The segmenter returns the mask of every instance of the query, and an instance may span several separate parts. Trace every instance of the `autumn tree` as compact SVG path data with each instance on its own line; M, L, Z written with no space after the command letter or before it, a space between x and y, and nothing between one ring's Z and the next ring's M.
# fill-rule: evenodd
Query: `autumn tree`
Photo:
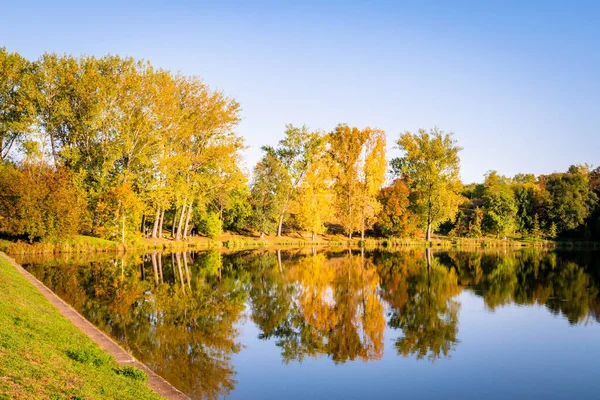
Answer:
M385 157L385 133L379 129L366 128L362 130L341 124L328 134L329 148L334 179L334 203L335 213L346 234L351 238L354 232L360 231L363 238L366 229L373 225L380 206L377 200L377 196L384 181L386 164Z
M409 182L414 198L413 209L421 219L426 231L426 240L430 240L432 232L441 223L454 217L457 212L461 199L459 192L461 187L459 176L460 166L459 152L461 148L457 145L451 134L446 134L442 131L435 128L428 132L422 129L416 134L406 132L401 135L397 143L404 154L401 158L397 158L392 161L392 165L397 174Z
M302 182L297 190L296 200L293 208L295 215L295 222L300 229L310 232L314 242L317 234L321 234L325 232L325 223L332 217L331 208L333 198L333 194L331 190L332 184L330 163L325 153L325 143L321 141L321 147L316 151L315 158L311 165L308 169Z
M289 209L291 203L297 195L298 187L303 183L306 173L314 162L322 156L323 148L323 138L321 132L311 132L306 126L298 127L288 124L286 127L284 139L280 141L277 147L264 146L263 151L268 154L280 163L280 168L283 174L278 190L279 194L282 198L279 204L279 213L277 231L277 236L281 236L282 232L282 227L286 213Z
M410 237L416 234L417 226L416 216L410 211L410 190L404 181L400 179L395 179L390 186L382 188L378 196L381 207L376 225L376 230L385 236L400 237Z

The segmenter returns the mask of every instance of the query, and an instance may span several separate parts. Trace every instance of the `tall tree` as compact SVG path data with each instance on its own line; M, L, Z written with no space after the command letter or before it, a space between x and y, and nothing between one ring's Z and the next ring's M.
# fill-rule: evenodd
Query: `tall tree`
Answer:
M35 99L36 93L33 77L34 64L25 59L17 53L10 53L4 48L0 46L0 160L4 161L8 156L14 144L32 129L36 115Z
M428 132L421 128L417 134L406 132L402 134L397 142L400 149L404 151L404 157L393 159L392 164L395 171L409 182L414 196L413 206L415 213L421 217L426 230L426 240L430 241L432 232L439 224L449 219L453 219L457 212L461 199L460 191L461 183L459 178L460 164L459 152L461 149L451 135L435 128Z
M282 164L268 151L254 168L253 180L251 186L251 202L252 206L251 225L260 234L261 238L275 230L282 205L285 198L287 181L287 171L282 168Z
M511 183L509 179L503 176L498 175L496 171L490 171L486 176L484 184L484 212L483 225L484 229L498 237L501 235L507 235L513 233L517 226L516 217L518 211L514 193L511 187Z
M334 206L337 218L347 235L351 238L354 232L360 231L363 237L365 229L374 223L379 207L377 196L384 180L385 170L385 132L367 127L363 130L340 123L333 132L328 133L329 151L334 179L334 191L335 195Z
M311 232L313 242L317 235L325 232L325 224L331 216L331 207L332 199L330 162L321 153L321 157L313 163L307 172L304 180L298 189L298 193L294 209L295 213L295 220L300 229Z
M270 154L280 162L282 171L284 171L284 178L279 189L280 193L283 197L279 205L280 206L277 231L277 236L281 236L282 232L282 227L286 213L289 209L291 203L297 194L298 188L302 183L308 170L315 161L321 156L322 151L323 135L319 132L312 132L306 126L298 127L288 124L286 127L284 139L280 141L276 148L264 146L263 151Z

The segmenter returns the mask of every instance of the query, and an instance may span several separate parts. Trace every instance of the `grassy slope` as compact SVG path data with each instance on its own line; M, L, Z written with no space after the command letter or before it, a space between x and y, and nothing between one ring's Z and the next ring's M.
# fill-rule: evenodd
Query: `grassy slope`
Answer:
M9 264L0 257L0 399L88 399L93 398L122 399L161 399L142 382L145 375L138 380L123 375L113 358L102 350L58 312L32 285Z

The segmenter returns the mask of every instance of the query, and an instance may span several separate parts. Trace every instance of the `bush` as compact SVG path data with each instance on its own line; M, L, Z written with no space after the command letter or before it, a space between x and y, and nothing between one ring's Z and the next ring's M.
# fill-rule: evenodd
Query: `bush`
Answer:
M62 170L56 170L48 166L32 167L18 167L8 164L0 165L0 230L14 236L25 236L31 243L34 239L49 238L56 238L60 236L76 234L84 207L81 203L82 198L68 173Z
M67 350L66 355L73 360L80 363L85 364L91 364L97 367L108 364L112 361L112 357L98 348L92 347L80 348L82 349Z
M148 381L148 377L145 372L133 366L125 365L127 366L123 366L113 369L117 375L121 375L137 381L146 382Z
M221 235L222 231L222 224L218 214L211 211L204 213L197 218L197 224L199 232L212 239L216 239Z

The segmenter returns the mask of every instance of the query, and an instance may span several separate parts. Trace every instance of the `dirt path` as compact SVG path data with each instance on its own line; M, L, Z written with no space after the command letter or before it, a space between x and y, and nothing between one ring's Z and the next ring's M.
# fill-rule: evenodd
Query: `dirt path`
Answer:
M132 365L146 372L149 378L148 386L158 394L168 399L190 399L188 397L136 359L72 308L32 275L24 269L10 257L0 251L0 256L4 257L13 266L41 292L60 312L64 316L68 319L78 328L103 349L114 357L119 364L124 365Z

